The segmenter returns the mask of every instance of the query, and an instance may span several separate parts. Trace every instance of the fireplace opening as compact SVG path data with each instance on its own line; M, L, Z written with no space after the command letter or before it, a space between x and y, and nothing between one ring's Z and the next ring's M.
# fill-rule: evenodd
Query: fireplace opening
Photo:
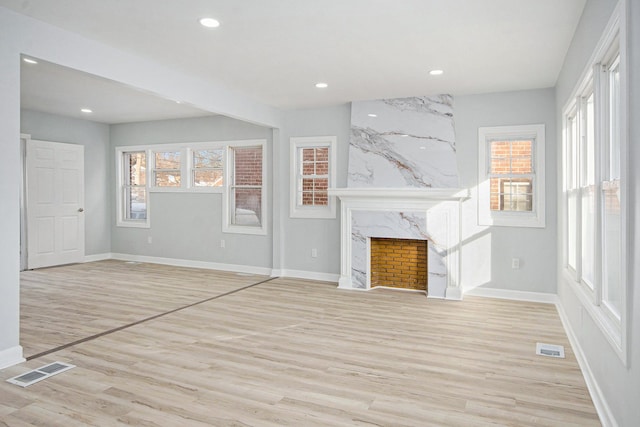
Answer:
M371 288L379 286L427 291L428 281L428 269L427 254L428 242L424 240L387 238L370 238L370 282Z

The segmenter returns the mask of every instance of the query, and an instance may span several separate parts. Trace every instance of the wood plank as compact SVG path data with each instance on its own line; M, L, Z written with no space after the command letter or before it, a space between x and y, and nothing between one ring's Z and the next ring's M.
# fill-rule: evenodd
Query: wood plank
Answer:
M2 371L2 380L55 360L70 362L78 367L24 389L2 382L0 386L0 425L100 425L129 424L155 426L178 425L259 426L410 426L509 425L592 426L601 425L556 311L553 305L470 297L460 302L427 299L421 294L379 289L367 293L337 290L333 283L280 278L100 337ZM149 265L132 265L112 261L42 270L28 275L29 285L23 288L25 346L32 349L58 344L60 336L47 343L27 341L44 339L48 334L36 331L46 319L55 319L62 330L76 337L93 331L95 327L109 327L244 286L262 277ZM566 360L535 356L536 341L565 345ZM55 286L63 287L68 301L78 301L78 308L54 297L55 304L44 304L45 295Z

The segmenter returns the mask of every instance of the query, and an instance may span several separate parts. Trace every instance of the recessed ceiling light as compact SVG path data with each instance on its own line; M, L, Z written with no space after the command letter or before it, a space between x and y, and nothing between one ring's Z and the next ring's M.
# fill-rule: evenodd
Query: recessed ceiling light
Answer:
M317 88L321 88L321 89L329 87L328 86L328 84L323 82L319 82L315 84L316 89Z
M369 113L371 114L368 114L369 117L377 117L377 114Z
M28 58L23 58L23 61L30 64L37 64L39 63L35 60Z
M401 134L400 137L407 137L410 135L406 134Z
M436 69L429 71L429 74L433 76L441 75L443 74L443 70L439 69Z
M218 20L211 18L203 18L199 21L202 26L209 28L216 28L220 26L220 22Z
M82 108L81 111L83 113L91 113L94 112L90 109L86 108Z

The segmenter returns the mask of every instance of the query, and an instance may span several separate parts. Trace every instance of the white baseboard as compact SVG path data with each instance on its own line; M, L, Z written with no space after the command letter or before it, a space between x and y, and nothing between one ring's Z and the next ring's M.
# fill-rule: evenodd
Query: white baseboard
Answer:
M333 282L338 282L340 275L336 274L317 272L297 270L282 269L284 270L274 270L274 272L278 271L280 272L279 276L284 277L296 278L313 280Z
M611 409L607 403L603 393L598 384L589 365L578 340L574 332L568 317L560 301L556 305L558 313L581 370L595 407L603 427L617 427L618 425Z
M4 350L0 351L0 369L2 369L27 361L23 356L23 349L20 345Z
M197 268L218 270L263 275L271 276L272 268L241 265L229 264L201 261L147 256L127 254L117 253L112 253L110 258L118 260L151 263L192 268Z
M181 259L148 256L119 253L106 253L101 254L85 256L85 262L90 262L111 259L117 260L160 264L192 268L198 268L265 275L272 277L287 277L323 281L338 282L340 275L327 273L297 270L277 269L272 269L265 267L261 267L210 262Z
M93 262L107 260L112 259L112 254L110 253L104 253L100 254L85 255L83 263L84 262Z
M282 277L284 274L283 275L283 270L279 269L272 269L271 273L271 277L275 277L274 278L278 277Z
M558 298L556 294L525 291L510 290L480 287L462 291L464 295L486 297L522 301L544 303L557 304Z

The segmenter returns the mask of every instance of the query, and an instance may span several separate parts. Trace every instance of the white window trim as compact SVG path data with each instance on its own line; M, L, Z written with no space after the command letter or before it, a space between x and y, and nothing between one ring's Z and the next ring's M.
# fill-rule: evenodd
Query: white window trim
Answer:
M148 164L149 160L148 146L123 146L115 148L116 178L116 182L117 188L116 193L116 204L117 214L116 225L119 227L144 228L150 228L150 194L149 189L150 169ZM147 199L146 208L147 210L146 219L124 219L124 206L123 202L124 198L123 189L124 178L123 155L128 152L145 152L147 164L146 173L146 180Z
M628 287L628 262L627 255L629 251L628 230L628 156L624 155L629 152L628 117L628 75L626 37L626 15L625 2L619 2L610 19L576 87L563 108L563 145L566 141L566 119L576 104L576 100L594 77L595 72L608 57L613 47L619 42L620 64L620 102L622 107L620 113L620 176L621 226L620 263L621 297L622 301L619 323L614 319L607 310L606 304L602 304L599 285L595 295L577 281L576 273L569 268L567 263L566 232L567 228L565 188L561 188L560 194L562 210L561 214L563 230L563 268L562 279L573 290L581 304L608 341L625 366L628 366L628 309L627 305ZM596 135L603 132L605 118L603 114L596 113ZM601 86L595 90L602 90ZM597 232L601 231L600 225Z
M545 124L540 124L527 125L488 127L479 127L478 197L478 220L480 225L495 226L528 227L545 228ZM510 140L520 138L534 140L534 144L532 164L534 173L533 182L533 204L531 212L523 212L491 211L490 204L489 155L488 145L491 140L503 139Z
M266 140L261 139L259 140L253 140L235 141L228 144L228 148L225 156L225 165L229 166L224 168L223 211L223 223L222 232L227 233L262 235L267 235L268 214L267 195L268 191L267 174L267 151ZM261 226L248 226L232 224L230 210L231 203L230 198L232 195L230 190L232 169L233 167L230 157L231 148L244 147L262 147L262 180L261 203Z
M290 163L291 167L290 174L290 218L299 218L332 219L336 218L336 196L328 196L328 206L299 206L297 202L298 186L299 182L298 180L299 160L297 153L300 148L317 147L329 147L329 181L328 188L334 187L336 182L336 150L337 138L334 136L320 136L316 137L294 137L290 138Z
M266 139L256 140L222 141L208 142L122 146L115 147L116 185L116 204L117 214L116 225L120 227L151 228L151 193L198 193L219 194L223 195L222 210L222 231L228 233L267 235L268 213L267 194L268 190L267 181L267 162ZM229 197L230 169L228 163L230 148L244 146L261 146L263 151L262 162L262 171L261 226L243 226L230 224L229 206ZM123 199L123 168L122 159L123 153L145 151L147 163L146 176L147 200L147 218L143 220L125 220L123 216L124 212ZM193 185L192 152L200 149L224 149L223 164L223 185L219 187L201 187ZM153 185L154 153L163 151L181 151L181 187L158 187Z

